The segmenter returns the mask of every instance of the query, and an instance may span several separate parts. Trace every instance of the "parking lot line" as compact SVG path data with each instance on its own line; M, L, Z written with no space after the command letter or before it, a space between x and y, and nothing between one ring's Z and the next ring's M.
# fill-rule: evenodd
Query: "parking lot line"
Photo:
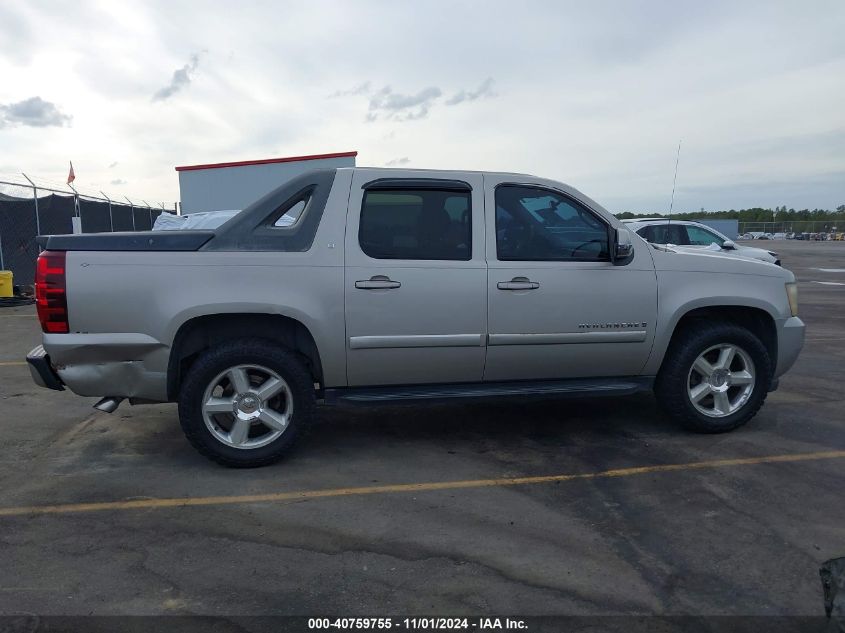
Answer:
M0 366L18 366L27 365L26 361L0 361Z
M62 514L196 506L209 506L290 501L382 494L418 492L544 484L593 479L626 477L635 475L778 463L783 463L845 458L845 450L713 460L687 463L644 466L585 473L417 483L285 492L249 495L169 498L154 498L117 501L24 506L0 508L0 517L8 517L44 514Z

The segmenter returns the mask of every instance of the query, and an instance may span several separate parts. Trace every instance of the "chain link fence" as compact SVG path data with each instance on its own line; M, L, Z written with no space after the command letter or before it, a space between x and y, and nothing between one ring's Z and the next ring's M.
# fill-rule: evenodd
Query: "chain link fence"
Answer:
M35 282L35 264L39 249L35 238L39 235L125 231L143 231L150 230L159 214L175 212L161 208L154 208L147 204L137 204L130 200L122 202L69 190L46 187L30 182L25 183L0 180L0 269L13 271L15 285L29 285Z
M796 235L814 235L826 234L835 236L840 233L845 232L845 218L835 219L823 220L808 220L761 222L739 222L739 234L755 233ZM831 237L826 239L835 239Z

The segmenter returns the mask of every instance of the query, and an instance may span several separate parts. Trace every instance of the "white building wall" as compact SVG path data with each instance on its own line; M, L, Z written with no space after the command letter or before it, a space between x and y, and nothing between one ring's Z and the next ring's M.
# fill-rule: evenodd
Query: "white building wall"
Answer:
M181 207L183 214L207 211L242 209L287 181L307 171L323 168L354 167L356 152L284 159L178 167Z

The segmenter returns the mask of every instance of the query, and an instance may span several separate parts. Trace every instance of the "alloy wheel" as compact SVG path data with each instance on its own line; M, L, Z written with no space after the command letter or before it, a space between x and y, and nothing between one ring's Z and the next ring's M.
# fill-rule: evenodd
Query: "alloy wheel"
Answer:
M754 364L748 353L735 344L725 343L709 347L697 357L689 372L687 386L689 400L699 412L710 417L725 417L734 413L747 403L754 389L756 382L756 372Z
M283 434L288 427L293 411L293 397L288 383L275 371L259 365L237 365L218 374L209 384L204 393L202 403L202 414L207 428L216 439L225 445L240 449L255 449L271 443Z

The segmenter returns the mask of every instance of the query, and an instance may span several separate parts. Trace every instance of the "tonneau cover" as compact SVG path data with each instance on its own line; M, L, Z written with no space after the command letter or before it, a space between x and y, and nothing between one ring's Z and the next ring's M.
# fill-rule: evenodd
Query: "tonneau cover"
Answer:
M184 231L162 232L145 231L141 232L125 232L37 236L37 243L47 250L66 251L197 251L215 235L215 231Z

